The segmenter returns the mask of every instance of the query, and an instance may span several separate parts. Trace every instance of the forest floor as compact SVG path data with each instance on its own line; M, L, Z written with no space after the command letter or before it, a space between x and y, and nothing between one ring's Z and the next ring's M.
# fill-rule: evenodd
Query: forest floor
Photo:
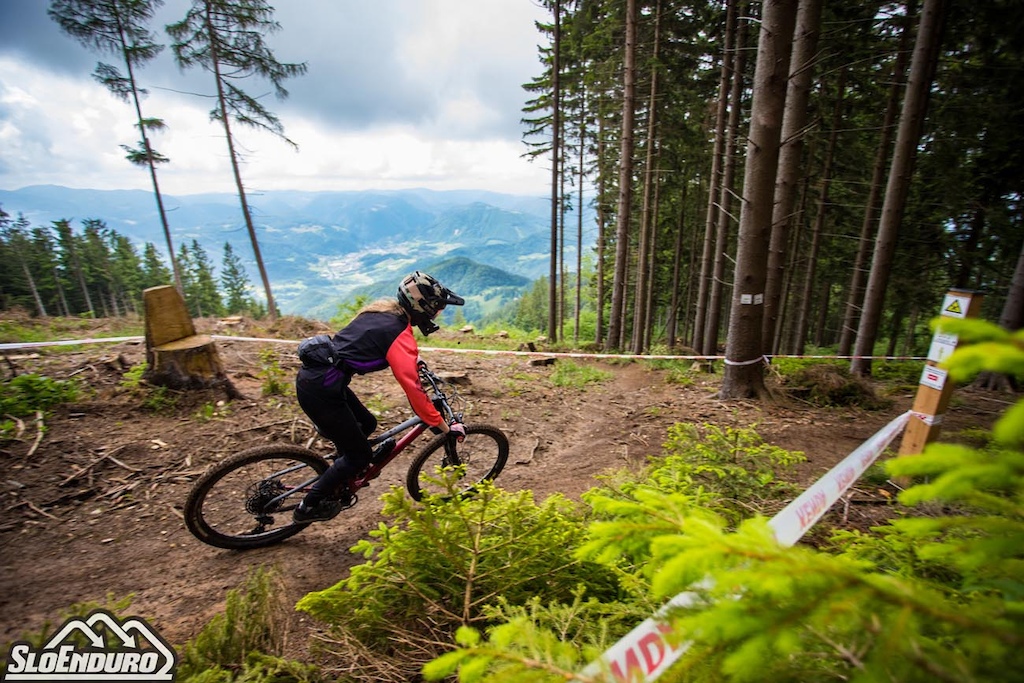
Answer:
M180 508L193 481L208 465L242 449L271 442L309 443L314 433L291 395L263 396L268 361L278 366L288 387L297 367L293 345L218 339L218 349L231 381L247 398L225 402L223 392L202 391L170 395L162 406L145 407L142 394L125 386L125 372L145 359L142 342L124 342L8 352L4 363L9 374L38 373L57 379L76 377L86 381L89 395L54 410L41 425L27 420L21 439L0 444L4 475L0 487L0 645L59 623L70 605L132 596L128 613L145 617L168 642L181 646L224 608L225 593L242 585L252 567L276 566L291 604L308 592L334 585L361 559L348 550L382 521L380 495L393 485L401 485L412 453L400 456L370 488L363 490L358 506L328 523L318 524L276 547L244 552L220 550L200 543L185 528ZM532 490L538 501L555 492L573 498L601 482L595 477L615 468L638 467L661 453L669 426L678 422L755 428L767 443L805 453L807 461L783 477L804 484L811 483L911 404L917 387L901 387L886 395L890 406L880 410L818 408L779 394L775 402L721 401L715 397L722 376L697 372L683 385L652 363L575 359L566 362L598 365L612 377L582 388L558 388L550 380L554 365L533 365L526 356L425 351L422 356L436 372L464 374L469 383L458 388L467 403L467 421L498 424L510 437L512 454L497 483L506 490ZM942 426L944 438L987 428L1015 397L967 388L958 391ZM363 399L385 408L380 424L396 424L412 413L389 372L356 378L352 386ZM838 505L822 521L835 527L865 527L879 515L879 491L854 490L866 504ZM296 340L324 330L312 326L258 330L242 324L232 334ZM296 612L290 629L290 652L301 652L316 623ZM465 335L460 346L473 349L473 335ZM225 334L212 320L203 331ZM312 446L326 453L323 441Z

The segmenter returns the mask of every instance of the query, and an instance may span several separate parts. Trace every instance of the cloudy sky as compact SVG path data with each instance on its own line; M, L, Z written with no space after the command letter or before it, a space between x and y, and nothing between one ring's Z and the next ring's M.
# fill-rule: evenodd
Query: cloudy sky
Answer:
M541 73L537 46L544 41L533 23L545 17L536 0L272 0L282 30L267 39L279 62L307 62L306 75L284 81L290 98L278 102L265 82L250 80L243 85L281 119L287 136L298 145L298 152L269 133L244 130L238 134L246 159L242 177L252 191L279 189L334 190L422 187L437 189L482 189L519 194L545 194L549 173L542 158L532 163L522 158L522 107L528 96L521 86ZM116 56L91 52L65 34L46 14L47 0L0 0L0 189L12 190L39 183L98 189L152 189L148 173L127 163L120 145L137 145L132 107L116 99L90 76L99 60L125 69ZM158 41L169 46L138 75L149 94L143 101L143 115L163 119L168 128L153 139L154 148L172 160L157 171L162 191L170 195L235 190L221 129L209 119L213 80L199 68L182 73L174 63L164 26L184 17L190 0L166 0L152 25Z

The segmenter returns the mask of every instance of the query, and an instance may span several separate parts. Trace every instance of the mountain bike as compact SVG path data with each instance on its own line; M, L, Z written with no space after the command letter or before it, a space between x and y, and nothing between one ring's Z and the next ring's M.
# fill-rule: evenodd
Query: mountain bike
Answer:
M310 524L293 522L292 512L337 455L322 456L307 448L292 444L268 444L241 451L210 467L194 484L185 501L184 518L188 530L201 541L215 547L241 550L269 546L299 533ZM406 490L418 502L430 494L441 498L470 494L481 482L494 479L506 465L509 449L509 440L500 428L489 424L466 425L466 438L460 442L446 434L437 436L426 443L413 459L406 476ZM429 428L419 417L415 416L369 439L375 453L367 467L351 482L346 510L357 502L356 492L378 477L386 466L415 442ZM419 372L424 389L447 423L463 421L463 401L453 385L445 382L420 361Z

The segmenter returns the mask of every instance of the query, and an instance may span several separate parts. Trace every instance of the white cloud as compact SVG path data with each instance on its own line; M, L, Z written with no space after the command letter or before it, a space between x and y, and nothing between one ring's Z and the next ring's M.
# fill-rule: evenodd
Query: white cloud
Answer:
M545 194L548 176L544 161L526 162L518 121L525 96L520 86L538 69L533 21L542 11L528 0L495 0L468 7L463 0L395 0L395 6L304 0L286 5L278 16L284 29L273 40L283 59L309 60L310 73L286 83L293 97L283 102L269 101L267 106L281 118L287 136L299 145L298 151L266 132L235 129L245 160L242 177L251 190L304 189L310 190L421 187L436 189L480 189L523 194ZM133 110L83 73L83 63L93 65L100 57L81 49L76 68L46 66L41 38L32 37L17 52L0 49L0 188L13 189L37 183L101 189L151 189L148 173L127 163L120 145L137 145ZM155 78L142 105L145 116L162 118L169 128L151 139L155 149L172 160L158 171L162 191L172 194L235 190L220 126L209 120L210 101L176 92L166 65L144 73ZM345 57L345 35L358 35L363 50L357 61ZM57 28L40 24L34 36ZM188 73L191 88L203 73ZM34 47L40 58L27 62ZM52 40L72 41L58 32Z

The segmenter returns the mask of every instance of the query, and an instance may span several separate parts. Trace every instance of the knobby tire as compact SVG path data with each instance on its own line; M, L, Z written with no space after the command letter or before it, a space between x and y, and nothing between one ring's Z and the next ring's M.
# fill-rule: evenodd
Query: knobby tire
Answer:
M479 483L493 479L501 472L507 461L509 450L509 439L499 427L486 424L466 426L467 437L463 443L456 443L446 435L439 435L425 446L415 457L407 473L407 489L411 497L418 501L428 494L438 495L471 493ZM465 470L452 492L438 481L441 477L436 468L452 467L464 464Z
M298 524L292 521L292 511L305 494L303 489L280 501L272 510L265 509L265 502L278 493L323 473L330 465L324 458L305 448L287 444L271 444L242 451L211 467L195 482L186 499L184 513L186 526L200 541L219 548L243 550L268 546L279 542L303 530L309 523ZM290 467L299 467L296 471L278 478L271 477L271 472L278 472Z

